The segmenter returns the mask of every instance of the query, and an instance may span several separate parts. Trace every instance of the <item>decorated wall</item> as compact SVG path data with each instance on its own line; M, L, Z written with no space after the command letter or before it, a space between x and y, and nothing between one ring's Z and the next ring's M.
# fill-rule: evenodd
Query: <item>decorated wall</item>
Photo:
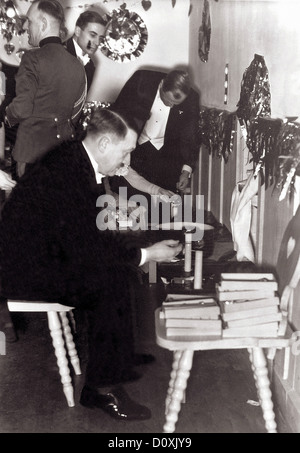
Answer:
M204 0L191 0L193 10L190 16L190 44L189 48L190 60L197 86L202 91L202 103L208 107L225 108L231 111L235 110L240 94L240 85L243 73L250 64L256 54L263 56L268 69L271 89L271 113L272 117L300 116L300 61L298 57L300 53L300 30L299 26L300 8L300 1L294 0L209 0L211 33L210 38L210 48L207 62L203 62L198 56L198 46L199 28L202 22ZM224 107L224 81L226 64L228 64L228 94L227 105Z
M114 100L122 86L135 70L139 68L167 69L177 66L184 66L188 64L189 26L189 10L190 0L129 0L125 2L118 0L102 0L98 2L90 0L60 0L65 9L66 23L70 37L73 32L76 20L80 13L87 9L95 9L103 15L108 14L112 11L118 9L125 4L128 11L136 13L144 23L147 30L147 44L141 54L134 60L121 63L108 58L105 54L101 53L98 58L99 67L95 75L95 81L91 95L93 100L106 101L110 102ZM20 59L18 51L27 48L27 33L20 36L13 36L11 42L15 48L9 56L4 48L6 41L0 34L0 59L8 64L19 65ZM26 14L30 4L30 0L13 0L19 14Z

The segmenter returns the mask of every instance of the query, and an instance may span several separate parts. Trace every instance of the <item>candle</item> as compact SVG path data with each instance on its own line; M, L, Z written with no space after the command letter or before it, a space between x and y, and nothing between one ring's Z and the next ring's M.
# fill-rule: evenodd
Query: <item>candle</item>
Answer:
M192 234L190 233L186 233L185 236L185 253L184 270L186 273L191 272L191 267L192 249Z
M194 289L202 289L202 274L203 256L203 252L201 251L196 251L195 256L195 261L194 280Z

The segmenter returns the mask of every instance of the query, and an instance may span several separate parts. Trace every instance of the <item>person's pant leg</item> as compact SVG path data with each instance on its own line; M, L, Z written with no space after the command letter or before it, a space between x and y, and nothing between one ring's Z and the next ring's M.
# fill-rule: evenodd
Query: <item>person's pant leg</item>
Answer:
M104 295L100 292L90 297L91 306L86 310L88 325L88 359L85 383L91 387L101 387L118 384L130 380L133 364L134 342L133 336L132 317L130 295L128 291L121 291L117 294L113 291L109 294Z

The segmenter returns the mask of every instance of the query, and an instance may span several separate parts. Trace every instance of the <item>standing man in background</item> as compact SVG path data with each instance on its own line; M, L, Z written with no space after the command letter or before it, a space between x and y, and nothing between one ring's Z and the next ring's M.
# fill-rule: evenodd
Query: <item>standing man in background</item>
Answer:
M89 11L89 10L82 13L78 18L75 25L75 29L73 37L66 41L66 49L80 60L84 67L87 79L87 91L89 91L93 80L95 69L95 65L92 59L98 49L100 37L103 33L105 22L101 15L95 11Z
M131 166L142 176L151 182L170 191L184 191L188 185L198 153L197 137L199 110L199 94L192 89L188 72L181 70L174 70L167 73L148 70L137 70L126 83L122 89L115 103L116 108L124 111L139 123L139 134L137 147L131 156Z
M68 53L62 44L61 37L65 22L64 11L58 0L34 0L28 11L24 26L28 34L28 44L35 48L28 51L23 55L16 79L16 96L6 109L5 121L10 127L19 124L15 146L13 152L13 158L16 163L16 171L18 178L23 175L28 166L32 165L42 157L53 147L65 140L72 139L74 135L74 127L78 121L86 98L86 78L85 73L80 62Z

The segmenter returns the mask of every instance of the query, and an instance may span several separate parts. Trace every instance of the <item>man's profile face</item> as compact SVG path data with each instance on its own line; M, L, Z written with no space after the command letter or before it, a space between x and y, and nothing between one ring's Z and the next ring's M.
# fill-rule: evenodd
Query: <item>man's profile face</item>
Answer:
M97 23L88 23L83 30L80 27L76 26L75 30L75 34L76 40L78 44L81 48L84 53L90 55L90 56L94 54L98 48L100 36L104 34L104 26Z
M29 9L26 16L26 20L23 26L24 30L26 30L28 34L28 42L30 46L34 47L38 47L39 43L42 38L42 14L37 5L33 4Z
M137 138L137 134L133 129L128 129L127 133L124 139L120 139L119 137L115 136L110 137L111 139L107 145L104 152L96 152L95 159L98 164L98 169L100 173L106 175L111 176L115 175L116 172L122 165L124 163L128 164L131 152L135 149L136 145Z

